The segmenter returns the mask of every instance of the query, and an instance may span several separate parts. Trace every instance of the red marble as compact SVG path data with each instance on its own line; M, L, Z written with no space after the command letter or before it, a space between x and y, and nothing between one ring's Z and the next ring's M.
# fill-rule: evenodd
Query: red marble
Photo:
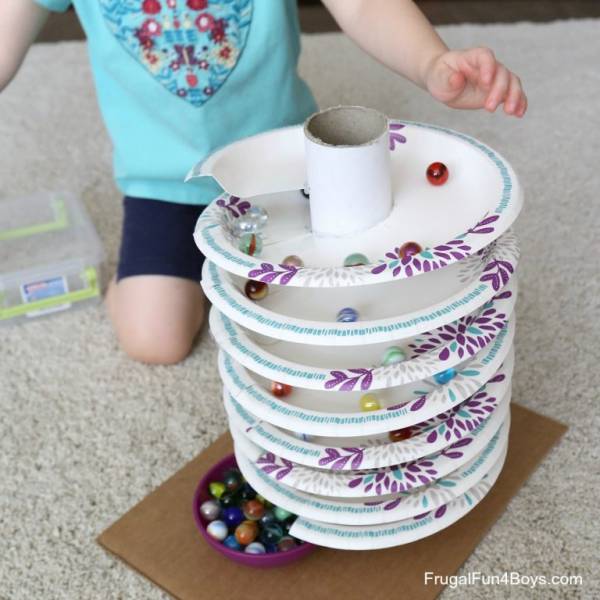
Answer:
M292 386L282 383L276 382L272 382L271 386L271 390L272 394L278 397L285 397L290 395L292 391Z
M444 184L448 180L449 174L448 169L444 163L438 162L434 162L427 167L426 175L428 180L432 185L439 186Z

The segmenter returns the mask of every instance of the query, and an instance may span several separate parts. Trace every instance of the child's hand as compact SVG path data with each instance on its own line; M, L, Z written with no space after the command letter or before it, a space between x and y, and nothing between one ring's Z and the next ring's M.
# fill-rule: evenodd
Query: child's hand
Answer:
M484 108L493 113L501 103L506 114L522 117L527 109L527 97L523 91L520 79L496 59L492 51L486 48L475 48L462 51L447 51L436 58L429 66L424 78L425 85L433 97L452 108L471 109Z

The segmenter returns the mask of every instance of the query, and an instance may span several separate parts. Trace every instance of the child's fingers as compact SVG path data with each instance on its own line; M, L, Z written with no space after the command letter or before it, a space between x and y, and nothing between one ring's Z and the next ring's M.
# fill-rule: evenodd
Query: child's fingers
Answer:
M448 102L454 99L461 94L466 84L465 77L463 73L444 61L440 61L431 72L427 83L427 87L434 97L443 102Z
M528 100L525 94L523 92L519 105L515 114L518 118L523 117L528 107Z
M507 91L510 83L510 72L502 64L498 63L494 80L491 89L485 102L485 109L493 113L506 96Z
M497 62L494 54L489 48L479 48L476 57L479 70L480 81L485 87L489 87L492 84L496 70Z
M491 85L495 74L497 62L494 54L489 48L475 48L464 52L460 66L465 75L474 83L478 83L487 88Z
M504 110L506 114L516 114L516 112L519 107L523 92L522 91L522 86L519 78L514 73L510 73L510 80L507 94L504 103Z
M463 90L466 82L465 77L460 71L451 71L449 76L447 80L448 87L450 91L458 92Z

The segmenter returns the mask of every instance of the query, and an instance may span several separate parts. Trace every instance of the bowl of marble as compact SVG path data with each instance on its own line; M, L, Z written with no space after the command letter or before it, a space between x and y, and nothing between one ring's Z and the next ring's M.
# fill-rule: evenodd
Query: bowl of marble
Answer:
M310 543L302 542L289 549L272 552L252 554L246 551L229 547L209 533L208 528L216 519L210 519L201 511L201 507L206 501L215 499L209 488L211 483L221 481L223 474L232 469L238 469L234 454L229 454L210 468L201 479L196 489L193 500L193 514L196 525L204 540L215 550L234 562L248 566L260 568L267 568L283 566L299 559L314 551L316 546Z

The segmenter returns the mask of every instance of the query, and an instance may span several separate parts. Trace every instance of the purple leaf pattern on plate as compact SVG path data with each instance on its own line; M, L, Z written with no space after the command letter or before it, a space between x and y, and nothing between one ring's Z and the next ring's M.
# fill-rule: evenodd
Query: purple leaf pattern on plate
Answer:
M340 386L338 391L353 391L358 383L361 390L365 391L369 389L372 383L373 377L373 369L359 368L353 368L345 371L339 370L334 370L330 372L331 378L325 382L325 389L333 389Z
M473 437L467 437L459 440L453 444L446 448L441 452L442 455L452 459L457 459L462 457L463 453L461 449L469 445L473 442Z
M374 492L378 495L384 495L402 492L409 490L416 486L429 484L436 479L437 472L432 461L428 456L417 460L400 465L374 471L358 471L355 478L349 481L348 486L352 488L360 487L364 495Z
M439 360L446 361L451 355L455 354L461 359L474 355L488 344L505 327L507 320L507 315L493 306L493 301L511 297L512 293L507 291L493 297L477 315L468 315L451 324L445 325L417 340L409 345L415 356L425 354L443 345L438 355Z
M405 127L405 125L400 123L390 123L389 128L389 150L391 151L395 150L397 144L403 144L407 142L406 137L397 132Z
M261 263L260 268L249 271L248 276L250 279L259 280L266 283L272 283L279 279L276 283L283 285L287 285L300 269L298 267L291 265L278 265L279 269L276 269L275 266L269 263Z
M435 443L439 438L443 438L447 443L454 439L459 440L476 429L488 418L498 405L498 400L494 395L490 395L486 390L488 384L501 382L507 377L500 372L481 390L457 406L452 408L437 416L412 426L411 429L416 433L423 432L427 433L426 440L429 444Z
M456 239L447 243L436 246L432 248L428 248L417 254L406 256L401 256L400 247L396 247L392 250L387 252L383 261L372 269L370 273L377 274L381 273L390 268L394 277L398 277L401 273L405 277L410 277L422 272L426 273L446 266L455 260L461 260L469 255L471 247L461 239Z
M242 199L236 196L229 196L227 202L226 202L224 198L219 198L216 203L219 206L228 212L231 217L237 218L245 214L251 207L250 202Z
M318 465L324 467L329 465L329 468L335 470L341 470L350 462L350 467L354 470L359 469L364 457L364 448L356 447L345 447L340 449L332 448L325 448L325 455L319 460Z
M469 234L488 234L494 232L494 227L490 226L501 217L498 215L492 215L490 216L486 216L473 227L466 232Z
M497 291L506 285L514 271L514 267L509 261L501 260L493 260L486 265L479 280L482 282L490 281L494 291Z
M259 457L255 464L260 466L261 470L267 474L275 474L275 478L278 480L285 478L293 469L293 463L289 460L277 457L271 452L267 452ZM277 462L277 460L281 461L281 464Z

